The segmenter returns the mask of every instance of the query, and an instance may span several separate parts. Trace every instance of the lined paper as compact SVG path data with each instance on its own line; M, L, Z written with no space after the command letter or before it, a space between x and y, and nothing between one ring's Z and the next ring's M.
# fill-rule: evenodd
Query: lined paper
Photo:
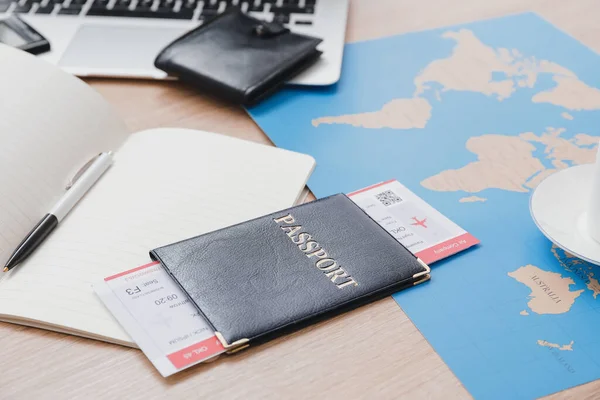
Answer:
M314 160L308 156L210 133L180 129L159 129L133 134L116 154L114 164L62 223L42 247L22 265L10 272L0 288L0 318L27 323L25 319L49 324L55 329L128 345L134 345L93 293L90 285L108 276L147 263L151 249L292 206L301 196L306 182L314 167Z
M78 79L26 53L0 44L0 87L2 91L0 99L0 185L2 192L0 199L0 262L3 266L16 246L64 193L67 182L72 178L79 168L95 155L103 151L116 150L128 136L126 126L99 94Z

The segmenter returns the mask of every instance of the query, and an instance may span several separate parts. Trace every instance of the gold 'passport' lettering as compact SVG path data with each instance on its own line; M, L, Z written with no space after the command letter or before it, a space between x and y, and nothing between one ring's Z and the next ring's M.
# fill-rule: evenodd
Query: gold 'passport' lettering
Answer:
M342 266L338 265L337 261L330 257L327 252L318 242L314 240L311 234L302 231L302 225L296 225L295 219L291 214L287 214L278 218L274 218L274 220L286 234L295 245L310 259L314 262L315 267L321 271L324 275L340 289L347 287L358 286L358 283L347 272Z

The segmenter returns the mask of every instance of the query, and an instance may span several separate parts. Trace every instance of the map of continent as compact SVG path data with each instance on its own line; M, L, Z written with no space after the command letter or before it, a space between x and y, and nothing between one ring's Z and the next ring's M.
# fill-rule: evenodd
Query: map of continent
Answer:
M575 281L569 277L564 277L559 273L547 271L536 266L528 265L508 273L508 276L525 285L531 289L530 299L527 305L535 314L561 314L569 311L576 300L586 289L571 291L570 286L575 285ZM595 300L600 292L600 283L594 276L594 266L561 249L557 245L552 245L550 250L552 254L566 272L573 273L579 281L583 281ZM530 315L526 309L519 313L524 316Z
M469 193L475 193L492 188L518 192L526 192L535 187L546 177L558 170L574 165L593 163L595 159L600 138L581 133L570 139L560 137L565 130L561 128L547 128L545 132L538 135L532 132L524 132L517 136L512 136L497 134L489 134L469 138L466 144L466 149L477 155L477 160L457 169L443 171L422 181L421 184L428 189L439 191L463 191ZM545 158L552 162L552 167L548 169L534 153L537 149L536 144L541 144L544 148Z
M471 30L461 29L457 31L447 31L442 37L456 42L453 52L448 58L436 60L427 65L414 80L416 89L412 98L402 98L391 100L379 109L362 113L320 117L312 120L312 125L316 127L322 124L344 124L371 129L385 128L400 129L424 128L431 117L432 107L428 100L423 98L424 94L433 91L435 100L443 101L442 92L452 91L474 92L489 96L493 96L499 101L509 98L518 88L533 88L540 74L551 74L556 85L553 89L538 92L530 100L535 103L549 103L571 110L600 110L600 89L589 86L578 78L576 74L568 69L548 60L538 60L534 57L525 57L516 49L499 48L495 49L482 43Z
M312 121L313 126L317 127L322 124L348 124L357 127L372 128L374 129L388 127L396 129L424 128L431 115L431 105L425 98L411 98L409 99L395 99L384 105L381 110L352 115L346 115L338 117L325 117L316 119Z
M530 299L528 303L529 308L534 312L538 314L559 314L568 312L575 301L581 294L585 290L571 291L570 286L576 284L572 279L563 277L557 273L545 271L533 265L527 265L507 274L525 285L531 289Z

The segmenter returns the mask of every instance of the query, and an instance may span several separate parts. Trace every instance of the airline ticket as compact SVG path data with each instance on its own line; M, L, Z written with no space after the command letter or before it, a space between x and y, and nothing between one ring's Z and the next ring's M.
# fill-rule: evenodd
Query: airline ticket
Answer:
M224 349L211 327L191 302L185 293L173 280L157 261L105 278L103 282L94 285L94 289L105 305L158 370L163 378L223 353Z
M395 180L390 180L348 194L349 198L353 201L417 257L429 264L460 252L480 243L476 238L446 217L399 182Z

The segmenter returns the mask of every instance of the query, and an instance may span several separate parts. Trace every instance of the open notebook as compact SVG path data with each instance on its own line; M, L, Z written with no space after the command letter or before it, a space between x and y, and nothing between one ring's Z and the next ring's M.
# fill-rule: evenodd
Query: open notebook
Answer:
M306 182L314 167L314 160L308 156L211 133L180 129L157 129L130 134L124 124L100 95L79 80L25 53L0 45L0 171L0 261L3 265L19 242L64 193L67 184L85 162L100 152L114 150L114 164L28 260L0 277L0 320L44 328L131 346L136 346L94 294L91 284L107 276L149 262L148 251L166 244L223 227L291 206L300 200Z

